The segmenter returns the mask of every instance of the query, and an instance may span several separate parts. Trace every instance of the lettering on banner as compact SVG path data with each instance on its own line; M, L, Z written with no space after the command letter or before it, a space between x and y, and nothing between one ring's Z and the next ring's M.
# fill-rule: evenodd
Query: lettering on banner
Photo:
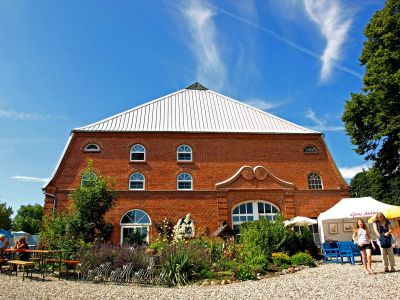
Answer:
M354 212L350 213L350 215L352 218L361 217L368 217L373 215L377 213L376 211L368 211L364 212Z

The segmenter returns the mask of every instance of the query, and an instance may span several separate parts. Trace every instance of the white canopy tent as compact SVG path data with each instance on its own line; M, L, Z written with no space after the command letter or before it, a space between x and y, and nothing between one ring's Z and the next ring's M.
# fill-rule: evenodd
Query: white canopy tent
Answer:
M376 200L371 197L363 197L359 198L344 198L331 208L319 215L318 220L318 225L321 243L322 243L326 240L352 240L353 226L351 223L355 223L357 219L363 219L368 226L367 220L376 213L395 206L383 203ZM370 229L374 238L374 234L370 224Z

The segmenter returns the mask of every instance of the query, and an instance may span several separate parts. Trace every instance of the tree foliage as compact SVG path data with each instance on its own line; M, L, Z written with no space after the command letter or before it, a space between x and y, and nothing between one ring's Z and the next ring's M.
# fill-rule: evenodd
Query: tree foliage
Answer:
M38 204L30 205L22 206L18 209L16 217L14 218L13 225L14 230L19 231L24 231L31 234L36 234L40 232L41 225L43 212L43 207Z
M396 205L400 205L400 177L386 178L375 168L370 168L372 169L364 170L354 176L350 183L351 190L350 195L352 197L365 197L369 196L386 203Z
M361 93L352 93L350 100L346 102L345 110L342 118L345 123L346 131L351 138L352 143L357 146L355 150L362 155L366 155L366 159L373 161L375 166L388 178L394 178L400 175L400 0L388 0L384 8L375 14L366 28L364 33L367 38L360 59L361 65L366 65L366 72L363 79L364 86Z
M103 218L116 201L116 194L112 189L112 185L111 180L100 176L88 176L89 180L86 181L84 185L79 187L70 193L72 204L67 211L56 215L51 218L45 217L40 235L41 244L46 248L53 249L61 249L66 250L66 255L77 252L78 250L89 246L94 242L105 240L110 236L112 229L112 225ZM89 160L88 166L84 173L94 173L92 164Z
M116 199L116 194L112 189L112 180L99 176L84 185L77 188L70 194L73 204L73 210L77 217L76 231L81 234L85 242L91 242L97 239L101 240L106 239L110 236L112 227L104 218L105 215L115 203ZM90 161L84 173L94 173L91 162Z
M0 203L0 227L1 229L10 230L12 226L12 221L11 216L13 213L13 211L11 207L7 207L7 204L5 203Z

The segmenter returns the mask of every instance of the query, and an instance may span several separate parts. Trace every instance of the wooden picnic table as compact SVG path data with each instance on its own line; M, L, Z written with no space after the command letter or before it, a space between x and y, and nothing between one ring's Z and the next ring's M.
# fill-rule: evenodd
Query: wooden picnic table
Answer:
M18 276L18 268L21 267L22 267L23 277L23 282L25 277L25 271L27 274L27 278L29 270L33 268L34 267L34 263L29 261L15 260L9 260L8 262L11 266L15 266L16 276ZM31 280L32 278L32 270L31 272ZM12 272L14 268L12 268L11 271Z
M65 251L63 250L40 250L20 249L6 249L2 252L6 253L10 253L15 255L15 253L25 253L36 254L40 257L38 257L39 265L39 269L42 276L42 280L44 281L44 280L48 275L52 273L53 272L48 272L47 267L47 263L49 255L58 255L57 261L59 262L59 266L61 266L62 258L61 254ZM61 274L59 272L59 280Z

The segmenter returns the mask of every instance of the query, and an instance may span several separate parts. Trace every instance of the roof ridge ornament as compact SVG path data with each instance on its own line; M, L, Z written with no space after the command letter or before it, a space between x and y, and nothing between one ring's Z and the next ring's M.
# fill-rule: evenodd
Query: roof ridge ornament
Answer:
M196 90L208 90L208 89L199 83L197 82L196 82L192 84L185 89Z

